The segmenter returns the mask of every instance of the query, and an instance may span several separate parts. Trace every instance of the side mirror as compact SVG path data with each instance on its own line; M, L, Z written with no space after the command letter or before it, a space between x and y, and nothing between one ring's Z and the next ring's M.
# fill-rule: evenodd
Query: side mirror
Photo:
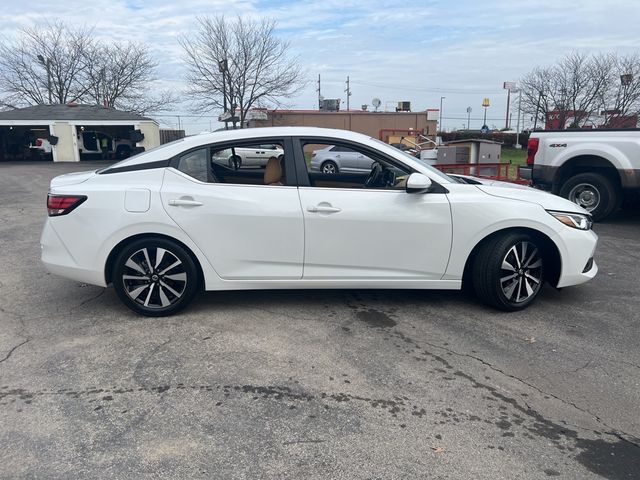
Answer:
M425 193L429 191L432 187L432 183L431 179L427 176L423 174L419 173L413 173L407 178L406 189L406 193Z

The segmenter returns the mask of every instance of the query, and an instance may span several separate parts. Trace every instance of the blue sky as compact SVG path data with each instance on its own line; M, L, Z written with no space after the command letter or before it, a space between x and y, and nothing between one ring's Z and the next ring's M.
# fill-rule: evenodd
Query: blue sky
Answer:
M228 14L252 18L271 17L278 21L277 34L290 42L292 55L298 55L310 83L302 93L286 102L293 108L314 108L317 103L315 79L321 73L323 96L344 98L344 81L349 74L352 88L351 106L357 108L377 97L381 99L383 107L401 100L411 100L414 111L438 107L443 95L444 128L461 128L466 122L466 107L473 107L471 127L479 128L482 122L482 97L490 97L492 104L488 111L489 125L504 126L506 94L502 89L502 81L515 81L535 66L552 63L573 50L627 53L640 51L640 1L625 0L565 2L561 0L514 1L428 0L410 2L389 0L383 2L360 0L289 1L285 0L183 0L175 3L150 0L93 0L89 2L65 2L50 0L26 0L11 2L3 0L0 16L0 36L13 37L20 28L48 19L58 18L68 22L94 26L96 35L112 40L132 40L148 43L159 66L157 88L184 89L182 55L177 39L193 30L198 15ZM200 112L203 118L182 118L190 134L208 129L213 114ZM184 104L174 113L194 115ZM165 117L166 126L177 124L177 118Z

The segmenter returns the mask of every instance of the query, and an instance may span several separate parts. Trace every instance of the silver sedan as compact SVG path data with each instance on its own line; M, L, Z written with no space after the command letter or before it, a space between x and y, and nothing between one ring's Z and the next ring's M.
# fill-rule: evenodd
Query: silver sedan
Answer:
M329 174L333 174L342 172L361 173L367 173L371 171L374 160L364 155L345 146L335 145L331 145L321 149L313 151L310 166L311 171L315 171Z

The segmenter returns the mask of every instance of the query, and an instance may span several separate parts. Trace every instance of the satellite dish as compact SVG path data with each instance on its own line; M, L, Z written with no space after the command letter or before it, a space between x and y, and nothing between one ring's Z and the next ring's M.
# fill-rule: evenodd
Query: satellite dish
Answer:
M378 111L377 110L381 104L381 100L378 98L373 98L371 104L375 107L376 111Z

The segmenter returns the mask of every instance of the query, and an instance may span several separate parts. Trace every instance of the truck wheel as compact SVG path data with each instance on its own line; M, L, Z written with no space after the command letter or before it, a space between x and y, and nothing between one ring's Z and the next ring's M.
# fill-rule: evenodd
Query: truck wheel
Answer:
M584 208L591 213L593 219L597 221L605 219L619 207L621 196L612 180L600 174L594 173L582 173L569 178L562 186L560 190L560 196L568 199Z

